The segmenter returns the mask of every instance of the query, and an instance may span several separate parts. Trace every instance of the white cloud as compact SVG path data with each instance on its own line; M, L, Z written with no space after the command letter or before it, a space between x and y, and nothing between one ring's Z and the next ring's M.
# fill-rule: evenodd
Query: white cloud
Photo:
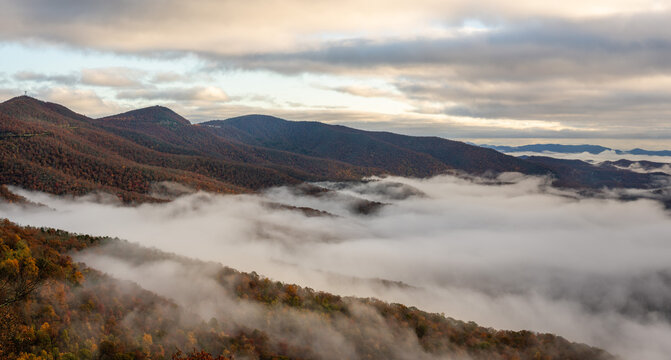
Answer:
M573 194L546 188L544 179L507 174L503 186L487 186L450 176L424 180L395 178L361 184L321 184L339 190L323 197L308 197L287 188L272 189L262 195L218 196L200 193L185 196L167 204L148 204L137 207L97 204L85 199L66 199L21 191L21 195L50 206L49 210L28 210L16 207L0 206L0 215L20 223L61 228L77 232L117 236L140 244L207 261L215 261L245 271L256 271L273 278L343 295L374 296L498 328L546 331L601 347L627 358L666 359L671 347L667 340L671 335L671 283L669 279L671 219L658 202L644 200L625 202L603 199L584 199ZM311 207L333 213L337 217L306 217L300 212L265 206L268 201ZM371 216L357 215L351 210L361 197L390 204ZM365 280L379 278L404 282L412 287L388 286ZM105 269L121 277L123 269L111 266Z
M365 359L358 351L356 344L374 343L380 351L390 350L389 359L399 359L438 360L436 356L429 354L422 349L413 331L407 328L402 330L389 325L374 308L345 299L349 312L348 319L336 312L327 318L315 313L278 306L264 306L256 302L241 300L235 296L236 288L218 272L221 268L209 263L186 261L180 258L173 258L157 260L149 258L136 248L123 244L110 244L101 249L77 254L74 258L123 280L130 280L155 293L168 298L204 320L216 318L228 333L235 333L243 329L259 329L269 336L271 343L284 343L300 349L301 357L307 356L322 359Z
M187 76L174 72L159 72L154 74L150 81L153 83L168 83L179 82L188 80Z
M81 80L82 84L107 87L119 88L136 87L141 85L140 78L145 75L143 71L135 69L125 68L111 68L82 69Z
M116 104L103 100L95 91L91 90L60 86L48 88L38 88L36 95L31 92L30 96L36 96L48 101L61 104L68 104L69 108L78 113L93 117L102 116L120 112L124 109Z
M198 86L196 87L178 87L149 89L129 90L118 92L116 97L120 99L131 100L165 100L188 103L189 101L204 102L225 102L229 100L228 95L220 88L212 86Z
M78 81L78 78L74 75L56 75L37 73L29 71L22 71L14 74L14 79L20 81L43 82L51 82L59 84L66 85L72 84Z
M464 19L480 18L484 21L499 18L514 20L534 17L587 18L645 13L656 13L669 9L655 2L639 1L593 1L588 4L580 1L563 2L557 5L530 1L517 2L485 1L474 5L471 1L459 0L444 1L430 0L417 1L401 0L389 1L377 0L364 2L349 0L336 2L295 0L282 1L226 2L207 0L185 2L175 1L119 1L113 5L100 1L79 2L75 1L54 2L42 0L23 2L5 0L1 2L4 14L0 27L4 38L32 37L102 49L128 51L158 51L162 50L213 51L220 53L245 53L262 51L286 51L317 46L325 39L335 39L365 37L378 38L403 36L411 38L440 32L443 24L461 28Z
M83 52L94 58L103 59L101 67L89 68L88 59L75 65L82 71L81 82L88 86L111 88L101 95L107 103L121 97L137 96L136 106L148 105L147 98L164 100L178 89L140 89L141 81L178 85L188 79L194 84L181 87L185 93L190 86L226 88L231 98L238 96L227 81L245 69L258 74L270 71L284 74L293 81L249 79L260 95L278 98L280 106L269 104L267 112L286 110L291 103L307 104L304 109L329 111L313 94L321 92L305 82L304 74L325 74L342 80L339 85L356 83L361 76L367 79L358 86L330 86L339 90L323 97L361 118L373 113L373 117L390 114L428 124L422 135L459 133L467 137L493 137L504 131L515 136L552 137L590 136L670 139L671 131L667 121L670 83L671 27L668 20L671 9L664 1L572 1L553 4L530 1L508 2L489 0L475 4L465 0L381 1L307 1L303 0L230 2L203 0L184 2L174 0L116 1L113 6L103 1L4 1L0 1L0 40L39 47L56 43L60 52ZM139 73L114 65L122 55L163 63L159 74ZM200 103L187 106L193 114L202 113L227 97L210 89L197 95ZM198 69L178 69L190 75L178 75L166 64L189 57L196 59ZM453 117L454 132L445 130L444 122L431 120L439 115ZM258 103L241 100L239 105L259 110ZM40 65L24 74L43 74ZM47 82L58 80L52 76L40 77ZM22 61L7 55L11 62Z
M635 162L626 167L620 167L620 168L631 171L643 173L656 172L660 172L665 173L671 175L671 165L669 164L665 164L659 167L655 167L651 168L643 166L639 162Z
M597 154L594 154L586 152L580 153L560 153L548 151L538 152L513 152L507 154L514 156L546 156L561 159L571 159L580 160L592 163L600 163L606 161L615 161L623 159L634 161L648 161L662 163L671 163L671 157L667 156L647 155L625 154L619 154L613 150L607 150Z

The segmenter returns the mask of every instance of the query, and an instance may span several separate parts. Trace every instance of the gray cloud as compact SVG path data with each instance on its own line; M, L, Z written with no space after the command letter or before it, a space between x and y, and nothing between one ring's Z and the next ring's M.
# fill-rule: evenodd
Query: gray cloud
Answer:
M328 72L336 74L357 73L395 73L396 80L392 82L406 98L422 114L422 103L442 104L444 114L464 117L555 121L586 129L598 129L614 137L643 133L654 127L656 135L671 136L671 129L664 120L671 115L666 104L670 101L668 77L671 71L667 58L671 57L671 41L665 31L658 31L668 27L666 14L608 18L594 21L540 19L514 24L506 24L498 30L456 38L418 39L383 42L364 39L324 45L321 49L305 52L256 54L237 58L212 56L219 62L247 68L266 68L285 73Z
M39 73L28 71L20 71L22 72L15 73L13 77L16 80L21 81L44 82L48 82L66 85L71 85L78 82L79 78L75 75L72 74L68 75L65 74L61 75L54 75Z
M368 86L342 86L340 87L325 88L325 89L332 90L356 96L365 97L393 98L400 95L388 90L383 90Z
M626 202L604 199L584 199L575 194L546 188L546 179L507 174L499 179L508 185L490 186L448 176L425 180L396 178L360 184L320 184L336 191L325 197L309 197L287 188L272 189L261 195L217 196L201 193L186 195L166 204L148 204L137 207L93 203L92 198L68 199L20 191L22 195L52 208L33 211L6 205L0 208L0 215L20 223L62 228L76 232L117 236L139 244L207 261L215 261L245 271L256 271L273 278L343 295L372 296L499 328L547 331L599 346L628 358L665 359L671 350L668 339L671 334L671 291L668 236L671 226L671 219L658 203L648 200ZM130 268L119 258L105 268L114 275L124 277L139 271L134 280L151 287L153 271ZM390 204L373 216L362 217L351 210L358 197ZM270 202L315 208L338 216L332 217L305 217L302 213L265 205ZM377 278L404 282L412 287L389 287L360 280Z
M0 88L0 97L4 98L8 98L7 99L12 97L21 95L21 93L18 89L4 88Z
M155 83L170 83L179 82L183 81L188 80L187 76L174 72L161 72L154 74L150 81L150 82Z
M651 89L628 88L631 84L610 84L594 85L577 82L564 83L555 81L535 83L515 82L450 83L449 80L439 81L427 79L418 79L401 83L396 86L412 101L454 104L443 106L442 112L449 115L488 118L528 119L552 121L560 121L564 124L590 129L604 130L602 135L607 132L624 134L643 131L655 127L657 135L664 133L668 137L671 132L671 127L661 120L671 114L665 104L671 101L671 97L654 85L654 79L649 80Z
M138 87L142 85L140 79L146 74L143 71L135 69L119 67L111 67L109 68L81 69L81 82L86 85L90 85L106 87L119 88Z
M228 101L229 97L222 89L215 87L207 87L199 86L186 88L180 87L165 88L155 89L149 88L134 90L127 90L118 92L116 96L119 99L123 99L132 100L136 99L155 100L163 100L183 102L188 101L211 101L215 102L222 101Z
M396 87L400 93L386 94L378 89L327 85L335 90L366 97L386 97L413 107L416 115L443 115L475 118L554 121L575 129L552 131L540 129L511 130L503 127L454 127L468 136L500 137L503 132L518 137L646 137L671 138L668 109L671 68L671 40L670 9L663 3L598 1L587 6L577 1L554 3L483 1L476 5L468 1L366 1L315 2L290 0L279 3L266 2L168 1L116 2L113 6L103 1L80 2L72 0L61 2L34 0L18 2L1 0L0 39L7 41L43 41L81 48L167 59L193 54L210 63L200 71L270 70L296 77L307 72L348 78L362 76L387 81L390 88ZM202 98L198 106L189 106L189 112L206 114L205 101L223 101L224 96L189 95L189 91L139 89L118 93L118 99L171 100ZM82 73L82 82L95 86L136 87L137 76L117 69L108 73ZM148 80L156 84L178 82L183 78L165 72ZM431 133L444 131L439 123L426 128ZM425 128L424 124L392 126ZM286 111L277 105L271 110Z
M311 108L304 104L297 104L301 109L291 109L276 107L277 102L273 102L269 99L257 99L268 103L262 108L231 103L225 104L202 104L197 107L189 107L177 102L167 105L179 113L184 114L194 123L216 119L221 119L254 113L263 113L286 119L300 121L318 121L327 123L347 126L370 131L388 131L417 136L438 136L451 139L496 138L528 138L532 139L549 138L576 139L626 139L658 139L663 140L671 138L671 130L666 130L663 124L658 131L652 132L644 128L629 128L625 131L603 127L599 131L579 130L574 129L561 130L534 128L520 129L493 125L483 126L446 120L442 121L436 121L425 114L403 115L384 114L344 109Z
M563 20L542 18L513 23L503 23L491 31L456 37L436 38L399 39L394 41L378 41L363 38L322 44L321 48L312 51L277 53L259 53L240 57L237 65L245 67L265 67L288 72L322 71L355 68L371 68L383 66L402 67L426 66L449 70L458 76L473 80L519 80L569 78L583 80L587 78L596 80L629 75L656 74L660 71L668 72L671 67L664 59L671 51L671 39L666 31L659 31L669 27L666 13L661 15L635 15L626 18L614 17L597 21ZM630 35L622 38L622 32ZM615 32L608 31L614 28L619 30ZM223 62L230 58L222 57Z
M66 104L72 110L85 115L94 117L121 112L124 108L115 103L111 103L102 99L95 91L88 89L83 89L78 87L60 86L41 86L28 89L28 95L40 98L49 101L61 104ZM13 94L16 96L21 94Z

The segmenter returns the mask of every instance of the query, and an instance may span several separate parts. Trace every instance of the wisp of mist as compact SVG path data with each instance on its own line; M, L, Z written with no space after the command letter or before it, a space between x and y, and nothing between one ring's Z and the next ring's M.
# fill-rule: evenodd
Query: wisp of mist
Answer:
M14 189L21 195L46 207L1 205L0 216L25 225L54 227L80 233L118 237L145 246L201 260L217 262L242 271L255 271L271 278L338 294L378 298L497 328L549 332L600 347L625 358L666 359L671 352L671 250L671 217L661 204L652 200L622 201L583 197L548 187L546 179L505 173L494 184L448 176L420 179L391 177L356 183L318 183L331 191L316 194L289 187L274 188L257 195L217 195L200 192L184 195L168 203L127 206L113 202L101 202L99 197L66 198ZM147 284L121 264L122 258L112 261L107 257L84 254L80 260L111 275ZM356 210L363 204L374 205L368 215ZM323 211L321 216L295 208L307 207ZM168 297L170 292L148 288ZM160 266L149 272L160 272Z

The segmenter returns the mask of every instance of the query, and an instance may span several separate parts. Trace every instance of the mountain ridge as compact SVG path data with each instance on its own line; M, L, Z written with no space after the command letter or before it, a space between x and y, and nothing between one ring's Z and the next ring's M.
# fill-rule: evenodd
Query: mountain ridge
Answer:
M628 187L653 187L655 182L652 175L619 171L622 169L596 167L589 163L543 157L535 157L531 159L523 159L501 153L495 150L437 137L422 137L410 136L381 131L377 132L354 129L342 126L305 121L289 121L272 116L258 115L247 115L224 120L209 121L201 123L224 137L229 133L235 134L228 139L235 141L291 151L298 151L305 154L339 160L363 166L373 166L380 167L395 175L408 176L427 176L423 174L411 173L413 168L406 168L406 173L398 173L398 167L414 160L413 156L420 156L424 159L430 159L430 163L444 171L455 171L478 175L514 171L529 175L552 176L555 186L575 188ZM388 159L391 153L401 165ZM422 171L435 175L436 173L424 167ZM374 153L381 162L375 162L375 158L370 158ZM360 155L354 159L350 158L354 154ZM396 164L396 168L389 165Z
M374 132L355 129L338 125L330 125L318 122L302 121L289 121L271 116L259 115L247 115L228 119L200 123L216 130L224 137L231 127L242 132L256 144L273 148L299 152L304 154L340 160L358 165L382 167L395 175L415 175L424 176L434 174L436 170L461 170L480 173L504 170L513 171L522 169L539 174L546 174L543 168L537 168L518 159L489 150L459 142L435 137L414 137L386 132ZM403 174L399 166L389 166L389 160L383 156L391 156L402 159L406 167L408 162L419 162L425 169L424 171L411 168ZM485 159L486 163L478 167L463 159L449 160L450 156L459 158L460 153L476 152L480 160ZM434 152L420 146L412 141L429 142L438 149ZM407 174L415 170L419 174Z
M153 106L96 119L74 112L64 106L23 96L0 103L0 170L0 183L58 194L79 194L100 190L114 193L126 202L160 201L151 197L153 184L163 181L179 182L195 188L209 191L235 193L254 191L269 187L315 181L349 181L375 175L427 177L448 173L488 176L512 171L530 175L551 176L556 186L578 188L626 187L653 188L656 184L654 175L634 172L613 167L601 168L585 163L539 157L522 159L485 148L437 137L416 137L386 132L375 132L316 122L297 122L266 115L249 115L195 124L168 108Z

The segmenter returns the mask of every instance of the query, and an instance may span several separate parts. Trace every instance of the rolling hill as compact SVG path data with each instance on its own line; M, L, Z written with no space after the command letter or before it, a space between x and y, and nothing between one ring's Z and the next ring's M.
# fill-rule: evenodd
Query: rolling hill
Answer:
M117 195L125 201L153 201L151 194L153 184L165 181L183 183L194 188L217 192L241 193L269 186L298 183L308 180L338 179L343 180L352 179L371 174L372 170L359 168L341 163L274 152L268 154L262 149L242 149L195 126L168 110L154 111L145 110L133 114L145 116L131 122L134 129L124 130L123 121L95 120L73 112L62 106L26 97L18 97L0 104L0 183L58 194L82 194L97 190L109 192ZM257 154L271 158L280 158L282 163L273 163L256 156ZM170 136L183 133L185 140L178 141ZM172 115L175 122L164 122L164 115ZM187 131L177 131L176 126L186 127ZM146 121L149 115L153 116L154 121ZM196 140L189 140L188 135L195 136ZM210 139L210 143L203 143L202 139ZM145 134L150 128L151 136Z
M0 183L58 194L83 194L99 190L115 194L125 202L164 201L156 185L167 181L181 183L193 188L216 192L237 193L253 191L273 186L315 181L341 181L356 180L373 175L389 175L427 177L449 172L454 173L488 176L511 171L532 175L547 175L553 177L555 186L597 189L605 187L655 188L660 174L639 173L612 167L598 167L584 162L538 157L523 159L503 154L494 150L436 137L416 137L384 132L373 132L315 122L295 122L264 115L253 115L194 124L168 108L155 106L97 119L78 114L60 105L22 96L0 103Z
M598 167L585 162L539 157L524 159L506 155L494 150L436 137L421 137L401 135L387 132L372 132L314 122L288 121L270 116L250 115L224 120L211 121L200 124L208 127L215 133L232 141L338 160L357 165L381 168L390 174L404 176L431 176L447 171L457 171L478 175L513 171L531 175L549 175L555 179L554 185L562 187L599 189L605 187L646 188L655 187L656 175L636 173L619 169Z
M230 140L318 157L338 160L361 166L382 168L390 174L406 176L430 176L451 169L477 174L488 172L519 171L530 174L546 174L546 169L513 157L504 155L496 151L436 137L415 137L395 134L387 132L372 132L314 122L296 122L263 115L248 115L221 121L211 121L200 124L208 127L217 134Z
M190 172L139 161L143 156L159 161L173 161L156 152L96 128L84 117L55 104L44 103L22 96L0 104L0 182L55 194L83 194L96 190L111 192L126 200L148 201L152 183L163 181L174 181L213 191L226 192L241 192L243 188Z
M340 162L305 156L293 153L231 142L217 135L197 124L193 125L187 120L165 107L154 106L100 119L94 122L101 128L140 144L165 153L190 155L206 157L234 163L254 164L275 170L301 180L336 179L352 179L381 170L361 168Z

